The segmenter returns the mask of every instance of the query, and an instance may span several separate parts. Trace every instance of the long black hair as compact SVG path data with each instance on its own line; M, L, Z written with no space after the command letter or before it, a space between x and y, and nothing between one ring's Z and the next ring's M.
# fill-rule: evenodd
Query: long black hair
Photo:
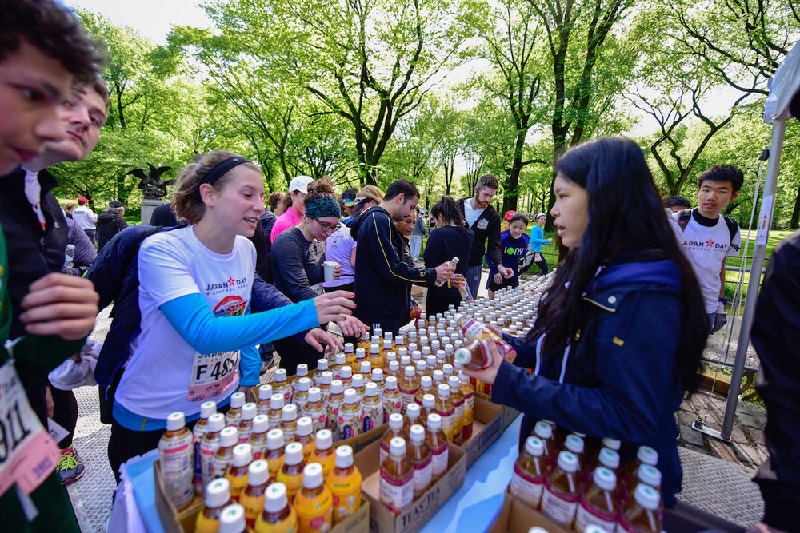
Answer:
M443 196L441 200L436 203L431 209L430 214L435 218L439 215L441 215L447 223L453 224L463 232L467 230L466 229L463 218L455 200L449 196Z
M682 277L681 301L683 305L681 337L675 355L676 374L686 392L695 392L699 385L700 360L709 330L709 324L698 283L691 265L682 252L662 206L662 202L640 147L631 140L619 138L602 138L573 147L559 159L556 165L557 175L587 190L589 222L579 247L571 249L555 274L551 287L540 303L539 318L528 336L529 341L546 331L545 349L561 350L578 331L586 317L588 303L582 301L582 294L601 266L615 263L623 253L627 260L671 260L678 266Z

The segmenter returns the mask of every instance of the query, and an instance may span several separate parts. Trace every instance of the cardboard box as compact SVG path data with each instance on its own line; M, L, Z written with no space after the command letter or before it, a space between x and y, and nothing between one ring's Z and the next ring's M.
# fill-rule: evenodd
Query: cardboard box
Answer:
M182 511L178 511L166 495L158 461L156 461L154 467L155 501L160 521L166 533L194 533L197 516L202 510L204 506L201 497L196 496L190 505ZM330 533L368 533L370 529L370 502L368 498L362 497L362 504L356 512L330 530Z
M491 444L499 438L503 430L504 414L502 406L497 405L480 398L475 398L474 413L473 432L471 438L461 445L467 456L467 467L469 468L484 452Z
M333 443L333 447L335 448L341 445L348 445L353 448L354 454L360 451L373 442L380 439L388 427L388 424L384 424L373 429L366 433L363 433L355 437Z
M452 444L449 447L448 469L442 478L420 497L414 501L410 508L400 514L395 514L383 505L380 498L380 442L376 442L368 446L355 456L355 462L364 479L362 486L363 496L370 501L370 531L382 533L413 533L419 531L441 508L444 504L462 485L466 474L466 455L462 449Z
M489 533L528 533L529 529L536 526L541 527L550 533L568 533L568 530L546 518L543 514L516 499L506 492L504 498L503 505L499 514L495 521L489 530Z
M511 425L514 421L521 413L521 412L512 407L503 405L503 429L504 429Z

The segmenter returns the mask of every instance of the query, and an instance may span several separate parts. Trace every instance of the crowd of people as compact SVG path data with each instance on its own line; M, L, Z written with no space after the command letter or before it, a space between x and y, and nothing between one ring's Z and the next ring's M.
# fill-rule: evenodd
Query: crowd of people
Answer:
M538 214L529 236L525 214L507 214L506 229L491 202L500 185L492 174L482 176L467 199L440 198L430 210L435 223L418 267L424 226L418 227L419 192L413 182L398 179L383 191L372 185L337 196L331 180L296 176L285 193L272 193L267 207L261 168L240 155L222 150L199 155L179 171L171 201L157 210L150 225L125 228L123 204L113 200L104 214L95 215L86 196L62 210L52 192L57 183L47 168L56 163L84 159L97 144L110 102L101 71L104 61L101 45L88 37L75 15L54 0L0 0L0 341L0 421L4 454L0 458L0 510L10 531L79 531L64 485L79 478L82 468L71 443L78 411L75 396L50 374L64 365L84 366L84 358L97 357L93 375L99 386L102 419L112 426L107 456L116 476L126 460L156 447L171 411L184 411L189 427L199 418L201 403L212 399L223 412L237 390L249 396L272 352L278 351L288 372L342 346L342 339L325 330L333 322L348 340L377 327L396 334L412 315L411 285L425 285L427 313L435 314L478 294L484 260L489 267L488 290L517 285L520 270L536 264L543 274L549 270L542 251L546 213ZM544 418L585 435L619 438L628 450L647 443L658 451L665 505L671 505L682 484L674 412L685 395L697 389L701 353L709 333L725 325L725 260L739 253L739 226L722 214L742 186L742 171L727 165L710 168L698 178L697 207L675 198L662 202L640 147L628 139L604 138L571 148L557 161L552 214L564 254L532 329L523 337L502 336L518 353L512 364L494 350L490 368L467 372L493 386L492 401L516 407L525 414L520 437L523 442L535 420ZM780 359L797 330L796 240L795 236L778 251L770 267L752 336L766 369L758 388L780 419L770 418L766 436L772 458L759 474L768 526L790 530L800 485L797 469L797 370ZM87 344L98 310L114 304L111 328L98 354ZM46 430L48 415L68 430L63 442L54 443Z

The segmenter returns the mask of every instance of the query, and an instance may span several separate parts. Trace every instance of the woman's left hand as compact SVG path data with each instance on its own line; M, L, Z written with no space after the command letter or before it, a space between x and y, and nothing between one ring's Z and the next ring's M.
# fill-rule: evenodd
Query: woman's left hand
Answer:
M463 275L459 274L453 274L450 279L450 281L451 285L458 288L458 287L462 287L466 286L466 279Z
M345 336L350 337L356 337L361 338L365 332L369 329L364 323L357 318L349 314L342 319L336 321Z
M485 384L494 384L498 372L503 359L497 347L495 342L488 342L489 350L492 360L492 364L487 368L479 370L471 370L467 368L462 368L461 371L466 375L475 378Z
M338 280L341 276L342 268L341 264L337 263L334 269L334 279Z
M307 332L304 339L307 344L316 350L321 353L325 351L326 347L329 348L336 347L341 350L343 347L342 341L337 337L319 328L313 328Z

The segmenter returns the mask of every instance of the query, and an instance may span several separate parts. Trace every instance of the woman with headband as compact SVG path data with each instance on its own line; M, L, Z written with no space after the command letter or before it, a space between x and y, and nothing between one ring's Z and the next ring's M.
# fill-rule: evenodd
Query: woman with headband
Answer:
M253 235L264 208L263 178L258 166L229 152L215 151L198 157L179 172L171 203L178 216L189 223L186 227L152 235L143 242L138 254L139 276L139 305L142 317L140 332L115 395L114 416L108 450L110 463L116 476L121 463L156 447L165 430L167 416L174 411L184 411L189 427L199 418L200 404L213 399L224 412L234 391L258 384L260 361L255 345L298 333L350 314L353 307L352 293L337 292L262 313L249 314L249 304L255 269L255 250L247 238Z

